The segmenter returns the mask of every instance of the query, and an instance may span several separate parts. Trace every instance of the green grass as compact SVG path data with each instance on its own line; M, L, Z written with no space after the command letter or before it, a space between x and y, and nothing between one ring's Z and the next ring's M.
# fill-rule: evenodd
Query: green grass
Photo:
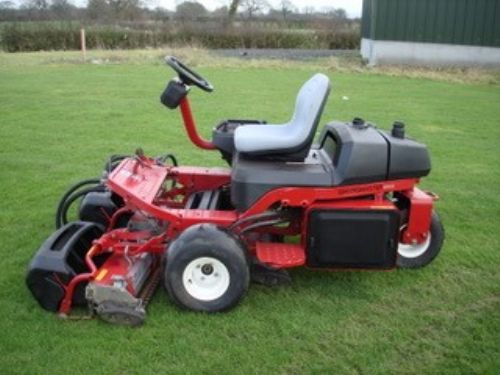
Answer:
M427 268L413 271L338 273L292 270L293 286L275 289L252 285L244 302L230 313L209 316L177 310L160 289L149 308L147 323L139 329L112 326L98 320L76 322L64 321L40 309L24 285L25 268L39 245L54 230L54 210L60 195L72 182L97 175L109 153L129 153L140 145L150 155L169 151L178 155L182 164L211 166L223 165L217 154L196 150L187 140L178 114L160 106L158 96L172 73L160 64L114 64L35 63L37 55L19 57L0 55L0 317L0 373L98 373L121 374L146 373L390 373L500 373L500 249L498 225L500 217L500 86L492 83L456 83L372 73L326 70L333 82L333 90L322 121L362 116L387 129L395 118L406 121L408 134L428 144L433 158L433 172L421 184L442 196L437 206L444 223L447 237L441 255ZM283 65L247 64L212 67L207 60L200 69L217 88L211 96L193 89L191 103L202 132L208 136L213 125L223 118L262 118L272 121L285 121L291 112L297 89L322 63Z

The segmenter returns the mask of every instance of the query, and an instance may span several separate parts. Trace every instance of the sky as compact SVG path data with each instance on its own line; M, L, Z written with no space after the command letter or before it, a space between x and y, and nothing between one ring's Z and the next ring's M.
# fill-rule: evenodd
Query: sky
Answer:
M307 6L313 7L317 10L320 10L325 7L344 8L349 16L350 17L360 17L361 15L362 0L290 0L294 5L300 9L302 9ZM155 6L160 6L172 10L174 10L177 4L182 2L182 0L147 0L148 4ZM212 10L218 7L229 4L231 0L198 0L198 2L204 5L207 9ZM272 6L277 8L280 4L280 0L267 0Z

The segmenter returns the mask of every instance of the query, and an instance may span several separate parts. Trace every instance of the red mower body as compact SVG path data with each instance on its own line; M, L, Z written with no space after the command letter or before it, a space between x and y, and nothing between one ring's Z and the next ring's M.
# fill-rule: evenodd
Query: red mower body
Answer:
M295 113L309 130L303 133L298 146L279 146L263 151L250 141L253 126L262 129L262 137L275 132L274 126L303 126L292 121L284 125L268 125L253 120L227 120L215 128L212 141L203 140L198 134L186 95L190 85L196 85L207 91L206 81L175 60L168 63L179 73L179 80L171 81L161 99L170 108L180 107L189 138L196 146L209 150L219 150L231 168L179 167L170 154L163 158L146 157L140 150L133 156L117 158L108 163L104 179L93 188L80 194L72 192L62 200L60 227L43 245L31 263L27 278L29 289L44 308L67 315L74 305L85 304L107 321L135 325L144 322L146 306L163 274L165 286L173 301L182 307L198 311L215 312L232 308L243 296L250 280L274 285L290 279L285 269L303 266L313 269L342 270L366 269L385 270L397 267L419 267L427 264L437 255L443 240L442 226L433 212L436 195L422 191L417 186L421 178L430 172L430 163L426 147L406 138L402 124L396 123L391 133L381 131L359 119L349 123L330 123L324 129L316 145L311 144L329 88L324 77L313 77L309 85L317 91L324 89L325 95L319 98L318 114L308 123L308 114ZM67 200L81 198L79 221L66 223ZM299 92L298 107L303 106L302 100ZM282 139L276 139L274 145L282 145Z

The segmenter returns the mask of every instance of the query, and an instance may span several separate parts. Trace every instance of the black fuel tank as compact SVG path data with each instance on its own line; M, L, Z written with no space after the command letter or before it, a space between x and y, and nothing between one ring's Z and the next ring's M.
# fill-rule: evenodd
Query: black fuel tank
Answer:
M431 167L429 154L426 146L409 138L397 137L359 119L355 119L359 122L344 123L335 121L327 124L320 138L320 147L322 151L331 161L333 165L333 185L343 185L409 178L419 178L429 174Z
M381 130L380 133L387 141L389 146L389 161L387 177L390 180L406 178L416 178L423 177L429 174L431 169L431 165L429 153L427 148L425 145L408 138L398 138L389 133Z
M332 161L334 167L333 172L333 185L344 185L360 183L366 183L384 180L386 179L388 160L388 146L387 142L377 129L370 125L364 123L356 125L352 123L346 123L334 121L326 125L320 138L320 145L323 152L327 154Z

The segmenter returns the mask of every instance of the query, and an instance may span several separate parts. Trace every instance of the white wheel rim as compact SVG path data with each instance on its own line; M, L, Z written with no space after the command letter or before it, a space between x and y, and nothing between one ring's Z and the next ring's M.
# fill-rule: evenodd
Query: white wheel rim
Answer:
M209 257L200 257L190 262L184 270L182 277L183 285L187 292L194 298L203 301L211 301L220 297L226 292L229 287L230 281L230 276L227 267L221 262L215 258Z
M429 231L426 238L422 243L411 244L403 243L399 242L398 247L398 254L406 258L416 258L424 254L427 250L430 244L431 240L431 235Z

